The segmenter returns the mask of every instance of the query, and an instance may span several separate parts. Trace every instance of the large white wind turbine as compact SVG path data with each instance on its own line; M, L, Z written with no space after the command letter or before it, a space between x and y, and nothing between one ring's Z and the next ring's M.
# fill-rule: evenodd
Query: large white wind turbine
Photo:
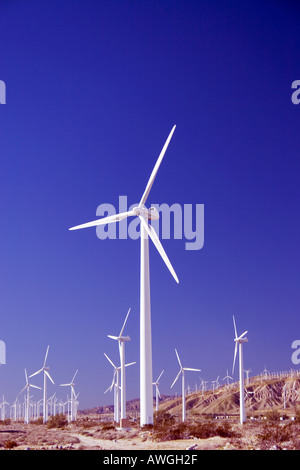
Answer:
M129 309L119 335L120 336L116 336L108 335L108 337L112 339L117 340L119 345L120 361L121 383L121 414L120 427L122 428L125 423L126 417L126 391L125 368L125 342L130 340L130 336L123 336L123 333L127 320L129 314L131 309Z
M70 228L72 230L101 225L120 221L130 216L135 216L139 218L141 226L140 234L141 246L140 275L140 422L141 426L148 424L153 424L152 362L151 312L150 299L150 283L149 260L149 236L154 244L177 283L179 282L178 278L164 250L154 229L148 222L151 220L158 220L159 214L156 208L152 207L148 209L145 206L150 191L161 163L176 127L174 125L164 145L148 181L146 188L138 205L129 211L110 216Z
M105 356L109 362L110 362L114 369L114 373L112 382L111 386L107 389L105 393L109 390L113 390L112 389L114 386L114 417L116 422L119 422L119 373L121 369L121 366L117 367L113 362L107 355L108 354L104 353ZM132 365L136 364L136 362L131 362L133 363L124 364L124 368L129 366ZM125 405L126 407L126 403L125 401Z
M159 409L159 402L160 394L158 386L159 384L159 380L161 377L164 371L164 369L160 374L156 381L152 384L155 386L156 392L156 411L160 410Z
M30 392L30 387L38 389L42 390L40 389L42 388L29 383L28 381L28 377L26 369L25 370L25 374L26 384L23 389L19 392L18 396L24 391L26 390L26 400L25 417L24 422L28 424L30 420L29 413L30 404L29 402L30 396L29 398Z
M175 352L179 363L180 369L180 370L172 384L171 387L172 388L178 379L181 373L182 375L182 420L184 423L186 415L185 396L185 371L201 371L201 369L185 368L183 368L177 351L175 348Z
M43 376L44 376L43 400L43 423L47 422L48 417L47 408L47 376L54 385L54 382L49 373L50 368L46 367L46 363L49 349L49 345L48 345L45 356L43 367L28 377L32 377L39 374L39 373L44 372Z
M75 386L74 380L78 372L78 369L77 369L70 383L64 384L60 384L60 386L70 386L71 388L71 416L70 421L72 421L76 418L74 418L74 413L75 409L74 408L75 390L74 388Z
M233 374L234 370L235 362L237 353L237 349L239 349L239 374L240 396L240 423L242 424L246 421L245 411L244 388L244 380L243 357L243 351L242 347L244 342L245 343L249 341L245 336L247 332L246 330L242 335L238 336L236 326L235 319L233 315L234 330L235 332L235 339L234 337L235 345L234 356L232 372Z

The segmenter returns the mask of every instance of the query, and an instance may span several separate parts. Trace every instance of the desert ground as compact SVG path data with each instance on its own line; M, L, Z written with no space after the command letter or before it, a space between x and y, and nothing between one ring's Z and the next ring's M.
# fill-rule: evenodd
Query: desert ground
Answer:
M155 450L160 451L191 450L195 451L206 450L300 450L300 423L288 419L282 422L277 420L276 416L271 416L265 420L249 421L240 426L237 419L223 421L219 420L205 419L189 420L184 424L177 421L157 426L152 429L140 429L138 425L125 429L120 429L112 424L100 421L91 417L86 417L60 427L49 428L40 422L27 424L20 422L2 424L0 431L0 450L106 450L110 451L139 450ZM166 415L164 419L170 420Z
M75 450L132 451L145 450L149 451L218 450L300 450L300 408L299 399L300 381L299 374L290 375L284 377L255 377L245 386L245 399L247 419L243 426L239 422L239 395L238 384L220 387L216 390L200 391L188 394L186 398L187 419L183 424L181 416L181 397L164 397L159 404L159 411L154 413L154 425L140 427L138 418L139 400L133 400L127 404L128 427L122 429L113 420L113 407L78 411L77 420L69 423L65 415L50 416L47 423L43 423L42 418L31 420L28 425L21 420L15 421L10 418L0 421L0 450Z

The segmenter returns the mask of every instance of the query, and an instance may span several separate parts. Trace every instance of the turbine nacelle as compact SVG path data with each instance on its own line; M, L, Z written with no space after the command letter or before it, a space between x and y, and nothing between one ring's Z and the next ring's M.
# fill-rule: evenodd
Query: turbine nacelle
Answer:
M236 338L233 340L237 343L244 343L248 342L248 341L247 337L238 337L240 338Z
M143 217L147 220L158 220L159 218L159 214L158 210L154 207L153 206L149 208L149 209L144 206L137 206L133 208L134 215Z
M119 336L107 335L110 338L116 340L120 342L124 342L132 340L131 339L128 335L126 336Z

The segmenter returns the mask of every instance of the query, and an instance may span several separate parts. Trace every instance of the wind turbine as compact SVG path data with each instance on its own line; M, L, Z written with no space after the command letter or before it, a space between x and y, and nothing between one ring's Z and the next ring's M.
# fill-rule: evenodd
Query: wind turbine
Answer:
M177 351L175 348L175 352L179 363L180 369L180 370L172 384L171 387L172 388L178 379L181 373L182 375L182 420L184 423L186 415L185 396L185 371L201 371L201 369L185 368L183 368Z
M119 335L120 336L116 336L108 335L108 337L112 339L117 340L119 345L120 361L121 383L121 416L120 427L122 428L126 418L126 392L125 369L125 342L130 340L130 336L123 336L123 332L127 321L128 316L130 312L131 308L129 309Z
M249 369L245 369L244 372L246 373L247 379L247 385L249 385L249 375L252 370L251 368Z
M5 401L4 394L3 397L1 404L0 403L1 409L1 420L4 421L5 419L6 414L5 411L5 405L8 405L9 403Z
M60 386L70 386L71 388L71 416L70 420L73 421L74 419L74 405L75 391L74 387L75 385L74 380L77 374L78 370L79 369L77 369L70 383L64 384L60 384Z
M234 379L232 377L228 375L228 368L227 370L227 375L221 380L226 380L227 382L227 387L229 387L229 382L230 378L232 380Z
M243 352L242 347L244 342L245 343L249 341L245 336L247 332L246 330L242 335L238 336L236 326L235 319L233 315L234 330L235 332L235 339L234 337L235 345L233 365L232 372L233 375L237 351L239 348L239 374L240 396L240 424L242 424L246 421L245 414L244 390L244 380L243 357Z
M150 296L149 246L149 236L160 254L176 282L179 283L178 278L164 250L154 229L148 222L151 220L159 220L159 214L156 208L152 207L148 209L145 206L148 197L163 158L175 130L176 126L174 125L163 147L151 174L141 199L138 205L129 211L106 217L87 223L72 227L68 230L74 230L94 226L103 225L120 221L130 216L135 216L139 218L141 226L140 235L141 244L140 275L140 422L141 426L148 424L153 424L152 361L151 313Z
M217 389L219 385L220 387L219 378L221 376L218 376L217 379L212 381L213 387L213 394L216 386Z
M270 372L267 370L266 366L265 364L265 369L263 370L262 375L264 374L266 380L267 378L268 380L268 376Z
M28 425L29 421L29 402L30 396L29 398L30 391L30 387L38 389L42 390L40 389L42 388L31 384L28 382L28 378L26 368L25 369L25 374L26 384L23 389L19 392L18 396L26 390L27 392L26 403L25 414L25 418L24 420Z
M115 370L113 375L113 379L111 384L105 391L104 393L105 395L108 391L112 391L113 387L114 389L114 420L116 423L119 422L119 396L119 377L118 372L119 371ZM116 377L117 375L117 379L116 381Z
M114 415L117 423L118 421L119 423L119 372L121 368L121 366L117 367L108 356L104 353L104 354L107 359L111 364L113 366L114 370L113 380L111 386L107 389L105 393L110 389L112 389L114 385L115 386L114 403ZM132 362L132 363L125 364L124 367L128 367L128 366L136 364L136 362ZM126 407L126 402L125 405Z
M54 382L49 373L50 368L46 367L46 363L49 349L49 345L48 345L45 356L43 367L28 377L32 377L39 374L39 373L44 372L44 378L43 399L43 422L46 423L48 418L47 407L47 376L54 385Z
M152 384L155 385L156 391L156 411L158 411L159 407L159 403L160 393L158 387L159 383L159 379L160 379L164 371L164 369L160 374L156 381Z

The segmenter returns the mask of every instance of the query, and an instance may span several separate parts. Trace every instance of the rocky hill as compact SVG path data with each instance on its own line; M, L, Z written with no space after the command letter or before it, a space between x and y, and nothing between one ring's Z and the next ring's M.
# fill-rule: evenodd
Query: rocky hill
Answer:
M282 377L267 377L257 376L250 379L249 383L245 385L244 391L246 411L248 415L256 415L264 411L276 410L288 415L295 413L296 409L300 404L300 376L287 374ZM220 386L214 390L200 391L186 395L186 404L187 416L200 415L230 415L234 416L239 414L239 382L232 383L234 384ZM182 401L181 397L167 396L162 396L159 405L159 409L170 412L171 414L180 415L182 408ZM84 414L94 414L109 415L113 413L113 406L100 406L93 409L80 411ZM139 399L135 399L127 402L127 414L133 418L138 417L139 411ZM153 399L153 404L155 407L155 402Z

